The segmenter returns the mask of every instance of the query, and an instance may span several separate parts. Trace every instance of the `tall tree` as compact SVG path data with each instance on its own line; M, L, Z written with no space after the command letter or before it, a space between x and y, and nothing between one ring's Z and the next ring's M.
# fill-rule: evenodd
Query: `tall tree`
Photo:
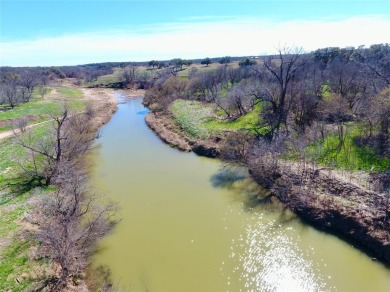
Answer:
M222 57L219 61L220 64L224 64L226 65L230 63L231 61L231 57L229 56L226 56Z
M252 59L248 58L244 58L246 59L240 60L239 65L239 66L243 67L246 66L251 66L256 64L256 61Z
M19 76L15 74L8 74L1 80L0 87L0 92L1 98L0 102L4 104L8 104L12 109L21 102L23 102L22 94L18 85L19 80Z
M31 154L31 158L29 163L22 162L20 163L27 177L32 181L43 182L44 185L50 185L55 177L58 175L61 163L66 162L68 167L78 168L80 163L84 162L83 157L93 146L93 141L98 137L94 129L92 120L93 112L90 108L85 114L70 114L68 109L65 105L62 112L59 116L53 116L54 125L52 130L42 139L37 141L28 133L23 133L17 137L16 143L27 149Z
M212 62L210 58L208 56L206 59L205 57L202 61L201 59L201 64L204 65L206 65L207 68Z
M295 49L288 47L284 47L279 49L278 50L278 55L265 58L263 64L266 74L264 86L265 89L260 97L262 101L266 102L270 105L269 120L271 128L271 137L278 134L282 125L285 125L286 131L288 131L287 118L290 107L289 103L294 96L291 96L293 83L297 78L299 72L303 67L307 61L302 57L303 49Z

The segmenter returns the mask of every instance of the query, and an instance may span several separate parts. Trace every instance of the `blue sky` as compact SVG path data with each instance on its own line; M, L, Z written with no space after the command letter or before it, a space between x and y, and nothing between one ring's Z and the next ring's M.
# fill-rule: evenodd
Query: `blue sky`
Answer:
M277 47L284 44L302 47L307 51L326 46L356 46L390 42L390 1L314 0L307 1L255 0L174 1L90 0L70 0L66 1L46 0L0 0L0 66L23 66L72 65L96 62L115 61L147 61L152 59L191 58L215 57L225 55L239 56L246 55L255 55L274 52Z

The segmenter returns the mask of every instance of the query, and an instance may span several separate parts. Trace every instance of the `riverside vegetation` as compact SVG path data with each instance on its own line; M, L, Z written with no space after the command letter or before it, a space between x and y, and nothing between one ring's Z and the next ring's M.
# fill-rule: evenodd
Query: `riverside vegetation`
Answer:
M225 63L211 70L206 63L205 69L190 69L187 76L181 76L175 72L166 72L155 79L151 88L147 91L144 102L153 112L146 117L147 124L164 140L173 146L186 151L193 151L201 155L222 158L229 165L245 165L256 181L269 190L268 200L276 199L319 228L336 234L350 241L367 252L374 258L390 264L390 142L389 137L390 85L390 45L374 45L369 48L324 48L308 54L296 49L285 47L280 49L276 55L247 60L236 63Z
M116 208L114 203L104 203L88 185L88 163L85 156L91 151L99 126L108 120L115 108L115 103L105 99L85 105L85 90L90 90L89 95L99 94L95 87L147 89L144 103L153 111L145 117L147 124L166 142L179 149L222 159L229 165L245 165L256 181L269 190L267 198L258 198L259 202L277 200L321 229L338 234L359 245L374 257L388 264L390 259L390 182L389 116L390 110L390 47L386 43L365 48L327 48L308 53L290 48L281 48L276 55L252 58L232 58L227 56L219 59L154 61L147 63L108 63L77 66L41 68L1 68L0 135L15 129L14 138L0 140L0 222L1 290L61 289L78 290L88 289L85 283L85 270L96 241L113 227Z
M87 99L89 94L74 86L67 80L60 81L55 77L45 84L45 93L41 94L38 89L33 90L28 100L22 99L23 86L15 82L12 107L7 100L3 100L0 116L0 151L1 155L0 168L0 219L1 223L0 260L0 291L40 290L86 290L85 275L91 253L97 240L110 230L115 223L116 204L104 200L102 195L95 192L88 184L88 154L93 147L98 134L97 129L109 119L116 108L116 102L101 96L103 92L94 91L94 103ZM7 90L11 91L9 83L9 67L2 71L2 98ZM15 73L13 81L22 78Z

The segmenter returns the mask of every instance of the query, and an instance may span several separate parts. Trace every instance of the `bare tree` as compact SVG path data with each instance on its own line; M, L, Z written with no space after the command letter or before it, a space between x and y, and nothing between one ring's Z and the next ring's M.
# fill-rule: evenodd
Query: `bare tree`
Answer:
M137 66L135 65L130 65L126 67L121 74L121 78L123 79L126 84L130 84L134 82L136 80L137 72Z
M222 146L221 151L221 159L222 159L232 164L241 165L247 165L249 159L253 148L253 143L254 141L253 136L246 132L241 131L239 132L232 132L228 134L225 141Z
M24 72L23 72L20 77L19 82L18 82L21 88L22 97L24 102L28 102L31 98L33 93L34 88L38 85L39 79L38 81L39 76L39 72L36 70L28 70Z
M44 85L40 85L39 88L39 93L42 99L43 97L44 99L44 97L47 93L48 90L46 86Z
M368 75L374 81L374 85L376 93L385 87L390 85L390 44L375 44L365 49L361 48L358 50L359 58L360 56L359 62L367 70L363 73Z
M158 81L157 84L160 83L164 82L167 79L172 76L177 76L177 73L174 67L165 67L160 70L156 72L157 80Z
M291 114L298 131L301 133L305 133L306 128L309 127L318 116L318 106L319 102L322 97L322 82L321 78L317 78L317 71L307 68L305 73L299 80L295 81L292 87L293 94L291 95L295 97L291 101Z
M3 79L0 85L0 91L2 98L1 102L4 104L8 104L12 109L17 105L23 101L22 95L18 86L18 76L11 74L13 75L8 75L4 78Z
M338 56L336 57L329 63L325 72L326 83L330 86L332 92L338 94L343 98L347 100L349 105L350 109L353 109L355 104L360 96L364 94L366 82L362 79L360 67L354 58L354 48L349 49L341 50Z
M228 106L233 112L237 113L237 117L239 117L246 114L248 111L253 110L255 102L253 96L247 92L246 87L247 89L247 81L248 80L244 79L239 84L235 85L228 91L226 95L226 99L228 104Z
M349 106L348 101L338 94L330 94L327 98L320 101L318 105L318 112L320 117L327 122L333 123L336 125L338 141L337 152L340 152L344 144L346 137L346 128L344 124L347 121L351 119L351 112Z
M90 256L94 251L97 240L109 232L116 222L115 217L117 206L111 202L103 203L102 196L95 193L91 190L88 183L86 154L92 147L97 136L96 129L93 123L93 110L88 107L85 113L71 114L65 105L60 116L53 116L53 129L44 139L37 141L28 132L18 135L16 143L22 146L31 154L30 159L21 164L26 174L32 179L36 179L39 183L43 180L44 185L56 185L55 191L43 194L43 199L29 217L39 227L34 233L40 244L40 252L42 256L51 258L60 268L60 272L52 277L45 285L49 285L51 290L63 290L70 278L79 276L89 263Z
M175 100L179 98L187 98L188 94L187 85L188 81L174 76L167 75L163 79L159 80L163 83L157 82L152 88L147 91L145 95L144 104L149 105L155 104L160 110L164 111L168 111L171 103Z
M369 99L368 116L370 116L374 124L377 125L378 130L378 146L380 153L385 155L390 156L390 145L389 147L390 137L389 133L390 131L390 87L383 89L379 94L373 96Z
M255 141L251 155L248 161L248 167L250 172L252 176L259 184L268 189L272 188L276 180L281 177L282 171L280 164L279 159L281 155L284 151L284 141L280 139L271 141L264 139L260 138Z
M291 98L291 88L294 80L296 79L299 72L303 67L307 61L300 55L303 53L303 49L293 49L289 47L285 47L278 49L278 55L265 58L263 64L265 71L268 75L263 85L265 89L260 96L260 99L270 104L270 117L269 121L271 122L272 136L279 133L281 125L284 124L287 132L288 128L287 119Z
M53 179L58 173L60 163L64 161L71 163L73 168L78 168L83 161L83 156L93 147L93 142L98 136L94 128L91 117L94 113L88 110L86 114L70 114L66 105L63 110L60 116L53 116L53 129L42 139L36 141L30 132L21 134L17 136L16 143L27 149L31 155L29 164L20 163L25 173L31 180L35 180L39 183L43 180L45 185L50 185Z
M58 277L56 276L51 280L53 290L62 290L67 284L68 279L72 277L78 277L81 272L85 269L89 262L89 258L93 252L97 241L99 239L109 232L117 221L114 218L117 211L116 205L111 202L105 204L101 204L101 196L90 191L87 186L87 178L84 171L74 170L71 165L67 165L67 162L62 162L56 181L58 188L54 193L45 194L34 215L36 223L39 227L36 234L37 238L41 243L39 250L42 256L48 257L58 264L61 269Z

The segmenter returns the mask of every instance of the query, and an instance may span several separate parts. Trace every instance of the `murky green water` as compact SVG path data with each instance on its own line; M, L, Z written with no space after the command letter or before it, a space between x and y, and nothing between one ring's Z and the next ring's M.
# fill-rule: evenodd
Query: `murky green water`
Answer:
M94 259L94 265L107 265L112 271L113 281L121 290L144 291L299 291L337 290L342 291L390 291L390 271L346 243L334 237L317 231L301 222L290 213L258 205L253 207L247 194L259 191L249 180L239 180L232 184L220 170L221 164L216 160L202 158L190 153L183 153L164 145L144 123L145 108L141 104L141 99L135 99L119 106L119 110L102 130L101 147L96 156L97 163L94 175L97 185L104 190L121 206L121 222L112 234L101 241L102 250Z

